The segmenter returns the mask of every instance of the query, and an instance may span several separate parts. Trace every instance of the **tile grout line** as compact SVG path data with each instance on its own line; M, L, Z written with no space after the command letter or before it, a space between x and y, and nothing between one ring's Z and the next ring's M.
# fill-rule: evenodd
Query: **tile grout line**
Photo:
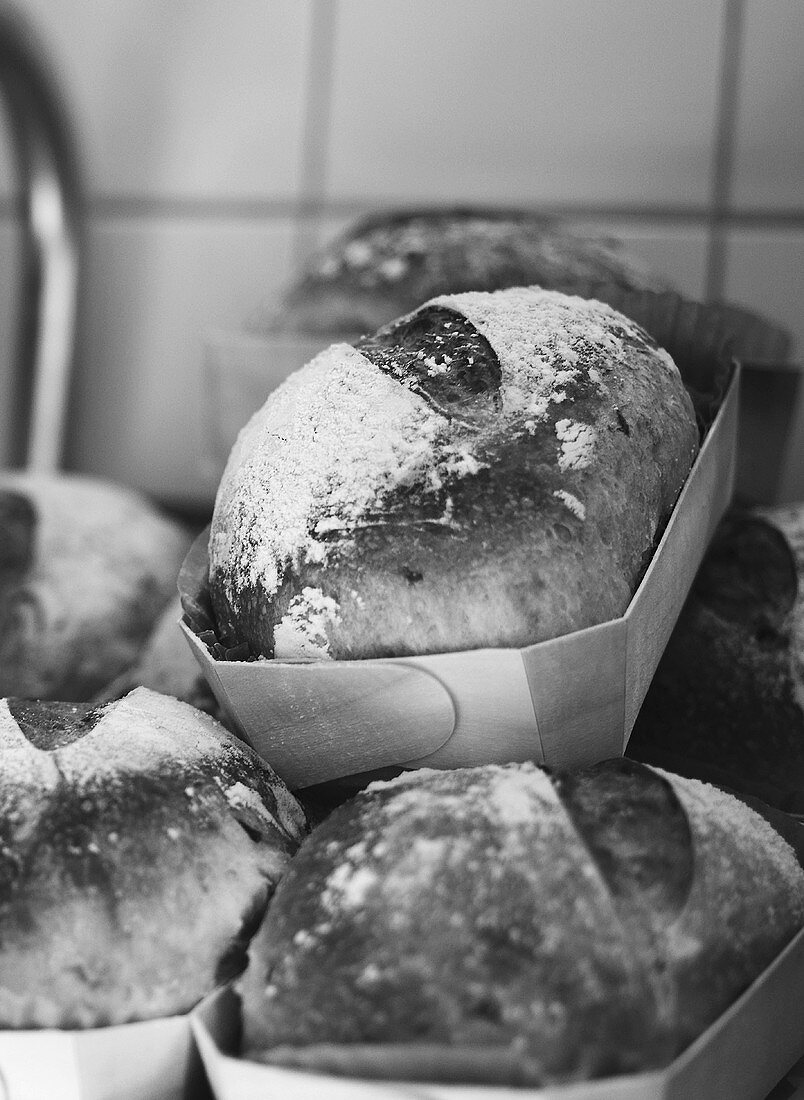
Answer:
M311 231L309 215L322 207L326 190L329 163L331 108L334 65L334 47L338 10L338 0L311 0L310 35L307 64L299 190L295 207L295 229L292 256L293 268L298 269L315 243L316 232Z
M709 241L705 280L705 296L708 300L717 301L722 299L725 287L727 258L727 229L731 200L737 120L738 120L740 79L742 74L742 53L744 30L745 0L725 0L723 15L723 36L720 60L720 75L714 141L709 228Z
M390 208L405 202L404 196L399 196L395 202L387 199L337 199L286 197L267 199L230 196L172 196L98 195L87 200L87 211L90 221L165 219L207 221L221 220L250 221L292 219L301 211L305 217L353 217L363 212L367 204ZM687 207L661 204L654 206L624 206L616 204L538 203L532 208L558 216L609 219L637 224L644 223L707 226L713 221L711 203ZM804 207L787 209L767 208L728 209L721 212L717 219L721 224L733 227L804 230ZM0 197L0 224L14 225L20 220L17 205L11 198Z

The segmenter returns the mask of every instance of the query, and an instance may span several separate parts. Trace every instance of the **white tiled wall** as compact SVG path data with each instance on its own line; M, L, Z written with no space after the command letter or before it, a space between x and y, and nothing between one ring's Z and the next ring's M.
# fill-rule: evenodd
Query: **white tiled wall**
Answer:
M68 461L141 487L165 500L207 505L213 488L200 460L204 394L201 372L204 333L211 328L238 328L289 279L302 251L357 212L381 204L474 201L555 207L618 237L694 297L721 291L791 327L804 354L804 74L800 61L804 14L801 0L678 0L672 5L648 0L240 0L18 0L52 57L77 122L88 195L88 239ZM0 278L1 371L7 361L12 314L15 227L9 142L0 147L0 245L6 258ZM776 479L779 493L804 500L804 400ZM720 95L726 26L737 29L738 98L724 110ZM732 168L718 191L712 180L731 116L735 119ZM723 250L710 248L715 224Z
M435 4L428 0L346 0L336 32L330 140L330 193L347 199L364 192L385 199L451 199L457 191L470 199L537 202L700 203L707 199L716 100L720 5L683 0L662 7L639 0L569 3L559 0L507 0L502 4L480 0ZM684 58L685 79L679 80L678 59Z
M799 0L745 0L745 34L737 129L738 137L734 170L733 198L737 207L777 210L793 209L801 213L804 195L804 97L802 57L804 53L804 7Z
M310 32L310 3L303 0L55 0L19 0L18 7L31 17L50 51L69 96L80 132L91 194L97 198L289 199L300 186L300 147L304 120L306 63Z
M78 352L79 371L76 383L77 424L70 453L78 468L99 471L98 454L103 454L103 474L141 486L168 500L184 495L188 488L202 496L211 490L202 468L205 389L199 380L205 333L242 324L245 307L261 295L269 299L289 276L293 226L287 217L251 220L220 217L189 218L160 216L153 218L99 219L91 234L87 258L88 280Z

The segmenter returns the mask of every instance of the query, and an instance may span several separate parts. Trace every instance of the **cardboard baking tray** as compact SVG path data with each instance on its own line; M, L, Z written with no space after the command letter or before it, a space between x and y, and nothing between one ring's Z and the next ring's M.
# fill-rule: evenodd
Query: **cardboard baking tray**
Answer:
M713 532L731 498L734 481L740 368L736 364L724 397L649 566L625 614L617 619L521 649L486 649L412 657L307 663L217 660L198 635L211 623L197 613L208 602L206 536L202 533L187 558L178 582L186 617L181 627L217 700L234 728L294 789L388 766L450 767L529 760L560 767L580 766L623 753L645 694Z
M429 1084L412 1081L388 1082L322 1075L249 1062L236 1056L239 1031L238 999L231 990L223 990L206 999L191 1016L191 1024L216 1100L348 1100L355 1098L398 1100L403 1097L438 1100L694 1100L763 1100L804 1053L804 1004L800 995L804 982L804 933L803 929L739 999L665 1070L540 1089Z
M64 1031L55 1029L0 1031L0 1100L194 1100L203 1093L204 1074L193 1039L188 1014L109 1027Z

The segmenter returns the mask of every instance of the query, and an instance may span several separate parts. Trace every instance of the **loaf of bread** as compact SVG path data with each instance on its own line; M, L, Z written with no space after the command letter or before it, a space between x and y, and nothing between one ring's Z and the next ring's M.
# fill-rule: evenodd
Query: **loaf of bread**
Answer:
M6 699L0 705L0 1028L86 1028L181 1013L243 968L247 946L279 878L306 829L303 812L272 769L210 717L175 699L139 689L97 711L80 704Z
M367 787L318 826L294 859L249 950L249 965L241 979L245 1056L285 1065L362 1076L538 1085L627 1073L664 1065L710 1024L772 960L804 923L804 872L793 849L762 815L714 788L618 758L576 773L550 773L528 764L411 773Z
M0 471L0 695L78 701L89 700L133 661L166 604L175 595L177 574L190 540L189 533L134 492L98 479L65 474L55 475Z
M604 281L632 289L668 290L670 285L629 254L614 239L591 236L539 213L498 208L463 207L381 211L359 219L309 260L301 274L270 314L253 318L251 328L326 337L328 343L337 337L349 340L376 329L437 295L475 290L492 290L537 284L548 289L577 281Z
M249 645L254 654L282 659L349 659L526 645L617 617L627 606L696 455L698 436L692 405L673 360L640 326L605 304L532 287L440 297L354 346L334 344L286 381L240 433L219 486L209 544L211 596L221 636Z
M731 512L717 530L656 672L636 722L627 750L634 758L714 782L760 798L790 813L804 814L804 504L780 508Z
M804 501L772 506L752 508L752 515L763 520L780 532L792 554L796 577L796 593L791 605L788 621L788 629L791 675L793 689L802 712L804 712Z

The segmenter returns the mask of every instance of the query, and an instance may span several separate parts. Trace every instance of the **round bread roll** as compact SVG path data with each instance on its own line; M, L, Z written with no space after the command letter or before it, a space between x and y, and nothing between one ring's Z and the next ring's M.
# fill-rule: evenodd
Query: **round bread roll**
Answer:
M711 1023L771 961L804 923L804 873L792 848L760 814L717 789L618 758L580 772L552 774L528 764L411 773L369 786L312 832L291 865L253 942L242 984L245 1056L287 1065L356 1075L537 1085L640 1071L665 1064Z
M796 594L790 611L789 628L789 642L791 673L794 693L801 711L804 716L804 500L781 505L754 508L753 512L758 518L762 518L781 533L794 558L796 577Z
M67 474L53 475L0 471L0 695L79 701L88 700L133 662L163 608L176 593L176 577L190 540L187 532L134 492L97 479Z
M432 297L442 294L536 284L550 288L574 281L605 281L630 289L667 290L670 285L625 252L617 240L591 237L536 212L468 207L424 210L395 210L376 213L360 219L313 257L269 318L254 318L251 328L289 331L301 334L348 338L371 332Z
M751 794L788 812L804 816L804 504L729 513L716 532L658 666L638 716L626 751L634 758Z
M304 813L271 768L211 718L176 700L141 688L97 711L80 704L6 699L0 705L0 1028L87 1028L181 1013L243 967L247 946L279 878L305 831Z
M286 381L243 429L233 449L218 490L209 543L211 597L221 636L250 645L254 654L286 660L371 658L534 643L616 617L626 608L693 462L699 441L692 405L673 360L640 326L603 303L532 287L440 297L356 346L334 344Z

